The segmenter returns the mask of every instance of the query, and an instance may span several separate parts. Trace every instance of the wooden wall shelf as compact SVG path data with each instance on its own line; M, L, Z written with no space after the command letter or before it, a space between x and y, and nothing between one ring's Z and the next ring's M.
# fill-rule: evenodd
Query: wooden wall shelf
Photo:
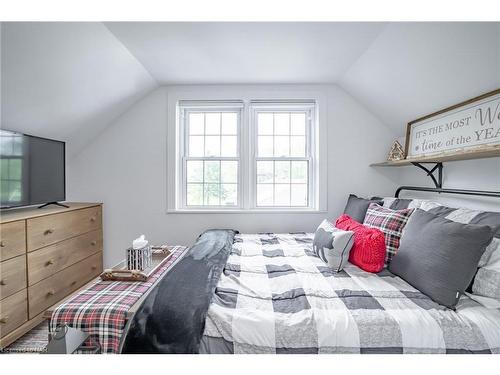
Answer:
M487 158L496 157L500 157L500 146L494 146L486 148L468 151L441 156L433 156L423 157L412 159L407 159L396 161L389 161L377 163L370 164L370 166L375 167L395 167L413 165L413 163L439 163L451 161L467 160Z

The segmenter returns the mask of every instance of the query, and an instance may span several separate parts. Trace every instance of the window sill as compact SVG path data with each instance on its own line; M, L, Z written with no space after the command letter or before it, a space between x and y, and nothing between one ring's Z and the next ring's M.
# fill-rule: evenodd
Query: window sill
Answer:
M214 210L206 209L168 209L166 214L312 214L327 213L327 210L309 209L284 209L279 209L212 209Z

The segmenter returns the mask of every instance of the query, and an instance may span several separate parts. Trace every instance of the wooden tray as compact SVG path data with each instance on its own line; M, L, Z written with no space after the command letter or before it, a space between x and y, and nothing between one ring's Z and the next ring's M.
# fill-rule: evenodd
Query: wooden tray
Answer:
M106 269L103 272L100 276L103 281L131 281L144 282L155 272L164 265L167 260L171 257L172 253L169 251L167 246L152 246L152 263L150 267L144 270L129 270L127 269L124 261L117 267Z

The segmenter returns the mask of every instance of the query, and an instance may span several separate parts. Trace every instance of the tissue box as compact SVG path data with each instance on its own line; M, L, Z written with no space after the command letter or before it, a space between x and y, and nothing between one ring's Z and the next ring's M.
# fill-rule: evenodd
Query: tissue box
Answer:
M151 249L149 244L139 249L134 249L131 247L126 250L126 261L128 270L138 270L142 271L151 267L152 263L152 258Z

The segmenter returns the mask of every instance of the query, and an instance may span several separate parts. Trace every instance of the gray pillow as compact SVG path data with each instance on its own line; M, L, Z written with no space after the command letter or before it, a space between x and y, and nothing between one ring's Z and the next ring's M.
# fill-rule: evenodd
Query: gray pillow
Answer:
M370 204L373 203L382 204L383 200L375 197L371 199L358 198L356 195L350 194L344 212L346 214L359 223L363 223L366 213Z
M389 266L389 270L403 279L438 303L451 308L455 306L474 276L480 259L493 236L492 227L454 222L422 210L416 209L409 220L402 235L399 249Z
M323 260L326 264L337 272L341 271L344 267L348 260L350 251L353 245L354 239L354 232L341 230L337 228L325 218L316 231L313 243L313 250L318 257Z
M500 301L500 212L491 212L474 210L466 208L452 208L444 206L439 206L428 210L428 212L441 216L453 221L470 224L485 225L492 227L494 234L494 238L488 246L480 259L477 272L472 282L469 286L466 291L483 297L493 298Z

